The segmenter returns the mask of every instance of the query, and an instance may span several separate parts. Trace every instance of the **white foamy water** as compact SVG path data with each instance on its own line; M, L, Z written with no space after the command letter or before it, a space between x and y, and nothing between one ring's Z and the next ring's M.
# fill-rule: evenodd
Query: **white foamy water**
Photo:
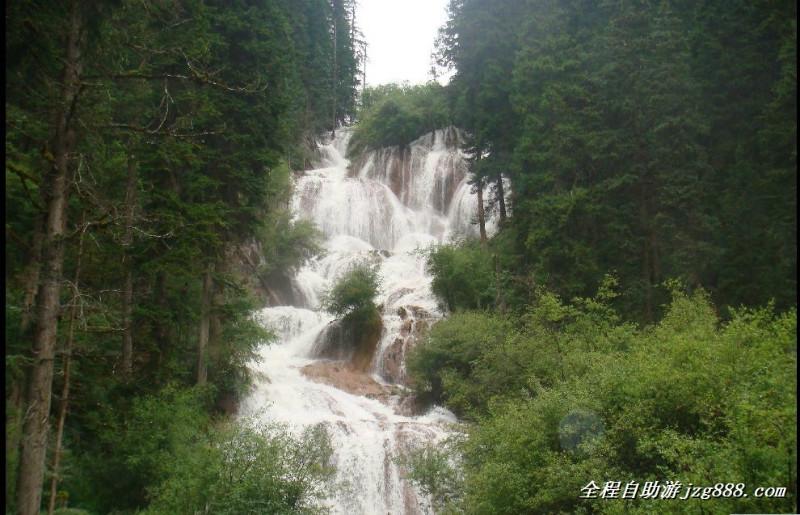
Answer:
M378 264L382 287L376 302L382 306L383 332L371 366L372 377L381 384L390 385L402 381L405 374L404 356L422 330L441 316L420 249L457 237L476 234L477 199L467 184L465 155L458 148L459 131L450 127L421 137L404 150L396 148L371 152L352 165L344 156L351 132L342 129L330 143L321 146L321 157L315 170L308 171L296 180L292 207L296 217L313 221L324 235L326 252L299 270L292 281L299 300L296 306L265 307L257 316L280 336L277 343L260 349L261 361L253 366L258 376L255 389L242 405L241 413L280 422L297 429L324 423L332 437L338 484L326 501L332 513L352 515L405 514L428 513L429 502L406 481L394 458L410 446L439 441L449 435L455 416L438 406L422 416L398 415L398 407L309 380L300 369L319 360L310 357L315 340L333 317L319 309L320 298L333 282L354 263L366 259ZM490 218L486 230L493 231L494 223Z

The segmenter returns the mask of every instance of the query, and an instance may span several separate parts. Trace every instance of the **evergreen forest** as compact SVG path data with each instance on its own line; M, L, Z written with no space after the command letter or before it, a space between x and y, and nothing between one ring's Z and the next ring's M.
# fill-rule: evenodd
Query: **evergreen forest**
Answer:
M442 316L425 327L402 366L417 415L442 406L459 419L447 440L416 445L392 461L427 499L423 513L509 514L794 513L797 509L797 3L789 0L448 0L447 21L437 34L434 71L448 83L364 85L366 56L357 0L20 0L6 5L6 305L5 310L6 514L323 514L337 473L335 442L322 424L302 430L237 417L242 402L260 379L251 365L261 347L281 344L278 330L252 316L289 286L298 268L325 255L323 229L293 214L296 179L321 159L320 140L349 130L346 158L359 163L388 148L405 153L430 132L457 126L471 193L477 196L473 234L418 249ZM320 301L359 354L386 333L379 252L343 273ZM693 486L707 488L705 495L681 499ZM758 486L780 489L774 496L756 494ZM677 499L664 493L680 481ZM640 494L646 483L657 493Z

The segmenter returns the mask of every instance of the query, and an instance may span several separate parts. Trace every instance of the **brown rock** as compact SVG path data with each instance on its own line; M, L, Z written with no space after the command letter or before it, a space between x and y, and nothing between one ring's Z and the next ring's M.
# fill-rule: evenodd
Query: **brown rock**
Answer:
M394 341L384 352L381 372L385 380L395 383L402 383L403 377L402 369L404 340L403 338L396 338Z
M365 322L354 321L347 318L331 322L319 335L313 345L311 355L313 357L348 362L357 369L363 371L369 370L382 334L383 326L380 316L375 316L372 320Z
M380 384L373 379L365 372L356 368L351 363L340 361L323 361L307 365L301 369L302 373L313 381L326 384L355 395L359 395L380 400L387 403L389 396L393 393L391 388Z

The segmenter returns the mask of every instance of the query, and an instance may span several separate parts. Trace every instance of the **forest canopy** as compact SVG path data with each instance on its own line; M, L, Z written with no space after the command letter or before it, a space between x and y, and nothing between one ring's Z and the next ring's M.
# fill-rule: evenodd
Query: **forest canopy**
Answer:
M314 228L290 218L291 170L303 169L314 154L317 136L355 118L362 53L353 0L268 0L248 2L178 0L15 2L6 8L6 431L6 512L30 515L64 506L96 513L149 511L168 514L222 506L241 514L246 500L284 513L306 511L316 505L315 484L329 473L322 448L306 453L299 448L325 443L324 434L298 441L273 428L238 432L222 427L251 383L249 364L257 347L275 338L251 317L253 310L263 304L263 281L288 274L318 249ZM264 476L241 460L231 463L223 455L236 446L251 446L272 472ZM322 464L304 478L290 479L282 473L305 459ZM197 467L207 472L202 478L186 476ZM228 478L234 474L243 480L231 490ZM192 497L198 488L205 497Z
M458 159L476 203L477 238L442 242L426 251L424 295L437 298L441 312L386 310L378 267L353 267L332 284L320 307L348 324L349 339L370 349L395 327L403 336L388 349L415 408L443 405L458 416L462 425L451 440L397 458L441 513L606 513L796 511L797 2L734 0L607 2L579 0L450 0L433 56L439 71L453 73L449 83L361 85L365 56L356 0L139 0L42 2L21 0L6 7L6 513L306 513L320 511L334 472L332 438L321 425L297 434L280 425L232 421L252 383L257 349L279 339L253 313L289 289L295 272L323 249L319 230L292 212L292 182L322 154L318 146L350 125L349 159L390 146L404 160L416 139L439 128L458 127ZM786 489L784 496L672 500L579 498L591 481L627 484L669 480L706 487L719 482ZM392 187L376 187L391 200ZM416 344L406 355L405 336Z

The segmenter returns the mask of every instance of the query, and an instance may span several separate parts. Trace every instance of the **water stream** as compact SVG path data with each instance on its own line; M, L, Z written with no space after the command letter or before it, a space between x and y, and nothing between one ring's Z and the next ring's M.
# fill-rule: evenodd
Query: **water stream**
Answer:
M294 180L293 216L313 221L323 233L325 253L298 270L293 280L293 305L267 307L258 314L263 322L279 334L278 342L260 349L261 361L253 366L260 378L241 408L241 414L262 417L298 428L324 423L331 435L338 482L346 481L351 487L333 490L327 503L333 513L350 515L405 514L428 513L429 503L405 478L394 458L409 447L446 438L456 417L437 406L422 414L414 412L405 393L405 355L430 325L443 315L432 293L421 248L478 232L474 222L477 199L466 182L466 158L459 148L460 133L452 127L427 134L404 149L393 148L370 152L352 164L344 157L351 132L341 129L332 140L320 146L320 157L314 168ZM320 298L341 273L357 261L368 259L378 264L381 287L377 302L381 307L383 330L368 368L359 369L348 363L315 358L321 338L334 317L319 309Z

